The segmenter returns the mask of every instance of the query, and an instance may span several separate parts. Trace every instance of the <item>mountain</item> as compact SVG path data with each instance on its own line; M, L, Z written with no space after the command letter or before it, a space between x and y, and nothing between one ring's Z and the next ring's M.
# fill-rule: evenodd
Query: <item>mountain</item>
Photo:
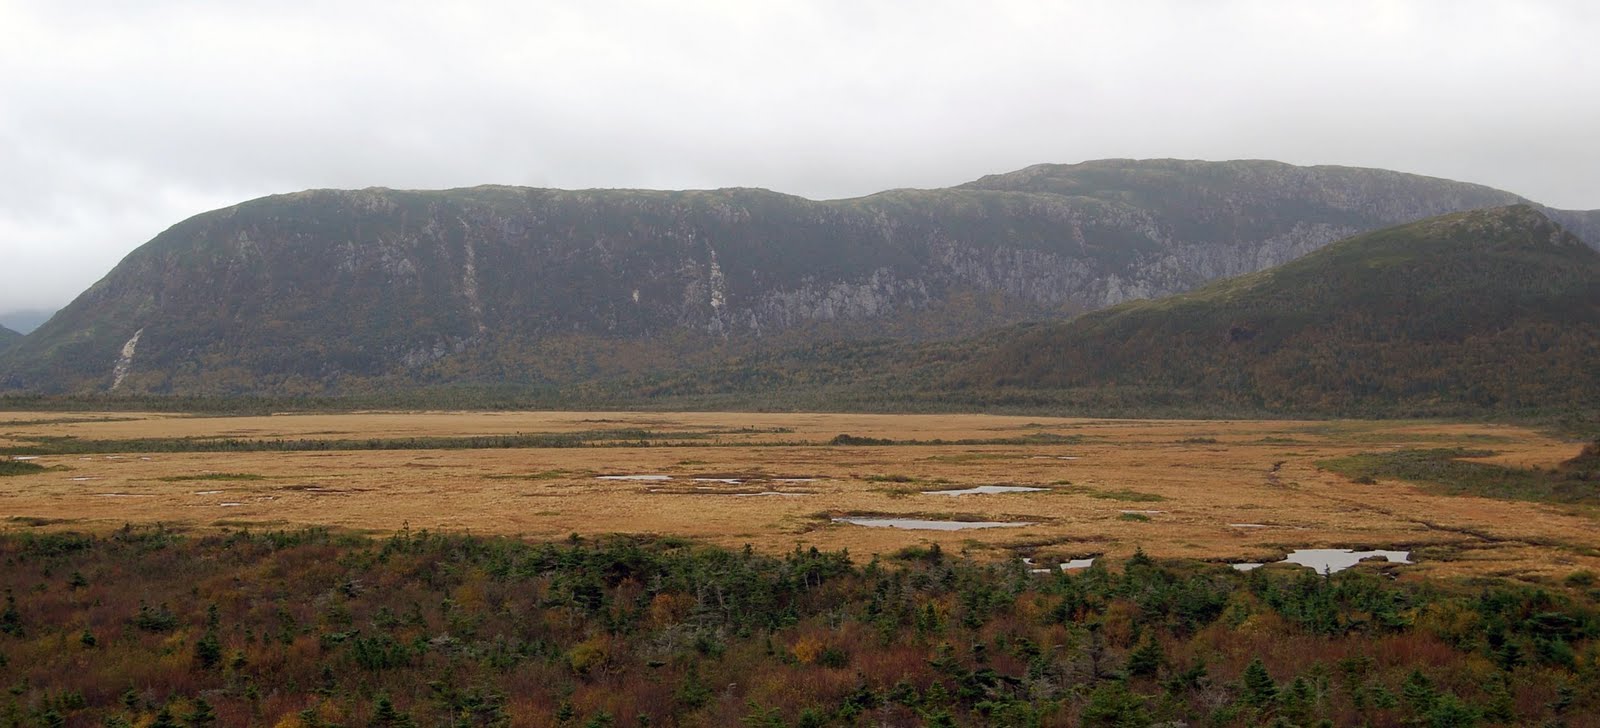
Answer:
M1480 186L1379 170L1296 166L1264 161L1213 162L1110 160L1073 165L1043 165L940 190L895 190L852 200L816 201L754 189L673 192L482 187L442 191L318 190L259 199L182 221L143 246L19 345L0 355L0 390L205 394L335 394L460 383L554 386L642 374L830 341L950 339L1021 321L1058 318L1138 298L1157 297L1286 262L1348 235L1448 212L1520 202L1516 195Z
M1028 327L958 368L951 381L968 391L1121 390L1131 399L1200 402L1291 411L1417 413L1597 406L1600 397L1600 254L1530 205L1456 213L1358 236L1329 246L1283 266L1234 278L1161 300L1130 302L1056 324Z
M0 313L0 326L8 327L22 334L27 334L36 329L51 317L55 312L54 310L34 309L26 309Z
M23 334L8 328L4 326L0 326L0 351L8 348L23 338Z
M1557 210L1540 207L1545 213L1568 230L1593 247L1600 249L1600 210L1581 211Z

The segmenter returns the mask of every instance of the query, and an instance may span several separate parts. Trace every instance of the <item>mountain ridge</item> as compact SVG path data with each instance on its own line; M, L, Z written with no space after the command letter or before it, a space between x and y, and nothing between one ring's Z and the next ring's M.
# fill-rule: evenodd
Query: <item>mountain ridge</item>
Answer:
M145 245L0 360L0 388L45 392L106 391L223 394L329 394L394 383L505 382L550 386L825 341L882 338L907 341L956 338L1021 321L1062 317L1125 301L1186 291L1208 281L1277 265L1349 234L1445 212L1521 201L1517 196L1477 185L1362 168L1298 167L1277 162L1110 161L1033 167L951 188L895 190L821 202L752 187L694 191L556 190L490 185L441 191L312 190L260 198L183 220ZM991 189L1043 181L1048 189Z
M1600 254L1532 206L1518 205L1449 215L1349 238L1285 265L1223 281L1165 299L1131 302L1028 330L957 370L951 381L958 388L1045 390L1110 387L1275 409L1334 410L1391 404L1425 407L1462 401L1482 408L1596 404L1600 375L1592 363L1600 358Z

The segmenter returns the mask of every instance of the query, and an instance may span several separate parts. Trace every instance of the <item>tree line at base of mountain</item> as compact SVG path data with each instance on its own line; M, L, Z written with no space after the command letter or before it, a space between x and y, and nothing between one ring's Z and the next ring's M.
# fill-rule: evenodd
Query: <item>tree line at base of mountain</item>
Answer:
M379 540L318 530L189 534L158 527L128 527L107 535L28 531L0 534L0 673L9 683L0 700L0 725L555 726L1087 726L1554 725L1600 712L1600 582L1581 570L1555 582L1425 579L1370 564L1331 576L1271 567L1243 574L1219 565L1135 557L1073 573L1032 574L1020 560L993 564L923 546L868 560L800 547L780 557L670 539L573 537L560 544L410 531Z

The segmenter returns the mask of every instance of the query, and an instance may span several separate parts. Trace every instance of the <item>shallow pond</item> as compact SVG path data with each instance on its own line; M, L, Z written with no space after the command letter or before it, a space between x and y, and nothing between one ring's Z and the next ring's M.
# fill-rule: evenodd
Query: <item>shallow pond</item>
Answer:
M1384 557L1390 563L1411 564L1410 551L1380 550L1356 551L1349 549L1297 549L1276 563L1290 563L1310 568L1320 573L1336 573L1356 565L1364 560ZM1264 563L1242 562L1229 564L1235 571L1248 572L1262 567Z
M1092 566L1097 557L1091 557L1080 559L1072 559L1058 564L1058 571L1064 571L1086 569ZM1030 568L1029 572L1035 574L1048 574L1053 572L1054 570L1046 568ZM1036 567L1035 562L1030 558L1025 557L1021 560L1029 567Z
M970 488L962 489L927 491L922 491L922 494L931 495L959 496L966 495L995 494L1029 492L1039 492L1048 490L1047 488L1022 486L988 485L983 485Z
M884 528L894 528L910 530L927 530L948 531L1010 527L1020 527L1034 525L1034 522L1005 522L959 521L901 518L861 517L839 517L831 519L837 523L845 523L867 527Z
M1301 549L1290 553L1283 561L1309 567L1320 573L1335 573L1354 566L1364 560L1383 556L1389 563L1412 564L1409 551L1378 550L1364 551L1356 551L1349 549Z

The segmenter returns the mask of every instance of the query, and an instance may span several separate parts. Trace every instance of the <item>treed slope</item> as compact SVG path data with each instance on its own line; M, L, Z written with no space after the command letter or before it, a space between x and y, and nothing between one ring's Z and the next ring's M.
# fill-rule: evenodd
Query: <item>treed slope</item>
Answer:
M0 390L199 394L338 394L423 385L474 383L556 386L720 361L744 353L863 338L907 340L969 336L994 326L1072 314L1136 298L1160 296L1285 262L1347 235L1447 212L1517 202L1515 195L1479 186L1377 170L1294 166L1271 162L1112 161L1040 166L946 190L898 190L858 199L818 202L756 189L671 192L624 190L567 191L498 187L438 191L322 190L259 199L183 221L144 246L23 342L0 355Z
M0 350L10 347L23 338L22 334L0 325Z
M1302 411L1460 407L1502 409L1594 406L1600 394L1600 255L1528 205L1449 215L1352 238L1288 264L1162 300L1134 302L1085 315L1066 323L1029 328L1002 347L962 367L953 380L966 389L1066 389L1088 387L1132 388L1144 395Z

